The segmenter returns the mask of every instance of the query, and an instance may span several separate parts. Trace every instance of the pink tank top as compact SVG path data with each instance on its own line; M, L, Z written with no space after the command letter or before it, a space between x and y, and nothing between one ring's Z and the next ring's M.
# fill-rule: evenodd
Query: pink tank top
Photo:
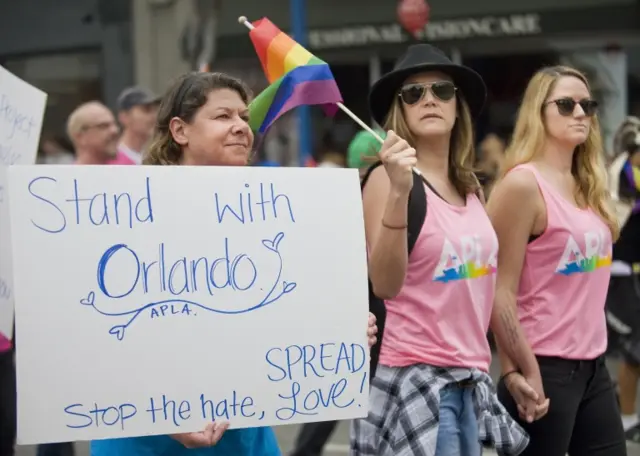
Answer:
M0 353L5 352L11 349L11 341L5 337L1 332L0 335Z
M136 163L129 157L123 152L119 150L115 159L108 161L107 164L112 165L136 165Z
M409 259L406 277L402 289L396 298L386 301L387 316L380 356L380 363L388 366L406 366L416 364L426 364L443 367L469 367L488 371L491 357L487 335L494 295L498 245L497 238L482 204L475 194L468 195L465 208L448 204L425 185L427 200L427 216Z
M596 358L605 352L607 344L607 333L604 308L609 283L612 248L612 239L610 231L604 222L590 209L581 209L565 199L553 186L546 181L532 164L523 164L511 170L526 169L534 174L546 206L547 216L547 227L540 236L528 244L518 292L518 311L520 323L534 353L538 355L587 360Z

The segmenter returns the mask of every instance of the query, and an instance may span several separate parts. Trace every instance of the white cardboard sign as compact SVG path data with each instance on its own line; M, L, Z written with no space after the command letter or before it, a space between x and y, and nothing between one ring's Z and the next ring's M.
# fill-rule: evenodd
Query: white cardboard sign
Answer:
M17 329L20 340L17 351L19 443L27 444L199 431L212 419L227 420L236 428L363 417L367 411L369 357L366 334L368 310L366 252L358 171L281 168L44 166L14 166L9 169Z
M0 332L8 338L12 338L14 314L14 300L12 279L11 242L8 201L8 189L6 171L8 166L16 164L31 164L35 163L40 138L43 116L45 111L47 95L43 92L20 79L0 66Z

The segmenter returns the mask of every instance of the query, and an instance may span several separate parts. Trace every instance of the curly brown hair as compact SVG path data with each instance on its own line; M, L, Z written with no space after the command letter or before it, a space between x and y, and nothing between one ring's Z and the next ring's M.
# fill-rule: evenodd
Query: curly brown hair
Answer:
M229 89L237 92L245 104L249 103L252 95L250 90L242 80L224 73L190 72L178 78L169 88L163 97L160 105L153 140L143 159L143 165L177 165L181 162L183 153L180 145L175 142L169 127L171 119L177 117L188 123L192 122L197 112L206 104L209 94L213 91L219 89Z

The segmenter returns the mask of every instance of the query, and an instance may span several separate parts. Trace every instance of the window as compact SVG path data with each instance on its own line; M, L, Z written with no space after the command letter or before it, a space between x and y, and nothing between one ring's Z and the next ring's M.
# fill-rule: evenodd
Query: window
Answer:
M102 99L101 63L101 55L97 50L73 53L53 54L6 59L1 63L5 68L17 76L48 94L47 102L42 131L42 136L57 135L64 135L66 131L66 124L67 118L73 109L83 102Z

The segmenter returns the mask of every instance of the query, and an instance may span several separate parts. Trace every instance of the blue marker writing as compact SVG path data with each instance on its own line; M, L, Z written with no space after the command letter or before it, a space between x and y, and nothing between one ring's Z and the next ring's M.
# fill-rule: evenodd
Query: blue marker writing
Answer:
M10 286L9 284L4 277L0 277L0 298L3 299L11 299L12 295L12 291Z
M13 165L17 163L21 156L21 153L13 149L12 144L4 144L0 141L0 163L1 163L7 166Z
M189 402L185 400L180 401L179 404L174 400L168 399L166 395L162 395L162 399L156 402L152 396L149 400L150 402L149 407L146 411L151 415L152 422L155 423L159 420L170 421L176 426L180 426L180 422L188 420L191 416L191 407Z
M249 184L245 184L246 191L237 194L237 202L229 202L225 203L223 197L217 192L214 193L214 204L218 223L222 223L230 220L234 220L243 224L247 223L262 222L270 220L279 220L279 215L285 219L295 223L295 218L289 197L285 194L276 192L275 188L273 183L267 184L260 183L256 192L252 192Z
M234 389L230 398L217 401L209 399L203 394L200 395L200 401L202 418L212 421L218 419L228 420L235 417L242 417L249 418L256 415L254 408L255 404L253 398L249 396L240 396Z
M20 110L18 106L12 102L9 95L3 93L0 97L0 122L6 126L5 131L5 138L10 140L19 134L26 138L30 138L34 134L34 130L38 124L32 116Z
M126 403L114 406L100 407L94 403L92 407L85 407L81 402L64 407L64 411L67 416L67 427L75 429L85 428L91 426L99 427L104 426L110 427L117 425L124 430L126 421L131 419L137 414L137 409L134 404Z
M109 329L109 333L122 340L128 327L141 315L149 312L152 318L170 315L196 315L195 308L209 312L228 315L246 313L271 305L296 289L298 283L288 280L283 280L283 258L279 247L286 234L279 231L273 238L266 238L261 240L262 247L278 260L277 267L271 264L265 275L268 280L261 280L258 296L246 300L246 307L231 309L225 308L225 301L216 296L216 291L225 288L243 292L248 290L255 284L259 274L255 265L249 256L243 253L235 255L232 260L228 238L224 240L225 256L212 259L205 257L189 261L185 255L172 263L165 261L165 248L162 242L159 249L159 259L150 262L142 261L134 249L124 244L117 244L108 248L98 261L97 274L97 285L101 292L100 296L94 291L90 291L79 300L80 304L92 308L103 316L114 317L122 317L122 321ZM130 295L136 290L144 294L151 292L168 292L172 295L164 299L143 303L133 309L115 312L99 305L95 298L102 296L108 299L119 299ZM188 297L184 294L197 291L199 286L203 288L203 281L212 298L203 300L199 297ZM134 271L126 281L118 280L119 288L109 281L110 273L122 275L123 271ZM221 274L226 278L219 282ZM113 264L117 258L121 261ZM156 277L152 282L151 276Z
M107 225L127 226L132 229L135 223L153 223L154 219L150 183L150 179L146 177L144 197L136 198L127 192L108 194L104 192L85 195L81 192L78 179L73 179L73 188L72 195L61 203L55 201L52 195L57 193L56 189L58 182L54 177L40 176L28 183L28 192L37 200L45 204L39 214L39 221L31 220L34 226L45 232L53 234L64 231L69 221L63 209L65 203L72 205L73 209L73 218L76 225L80 225L88 223L94 226Z
M318 414L320 410L332 408L337 408L342 409L350 407L355 403L355 398L348 399L342 396L348 386L348 382L346 378L342 378L332 384L327 388L318 388L303 392L300 383L296 381L292 382L291 387L288 393L278 395L281 399L285 400L286 405L276 410L276 416L279 420L288 421L298 415L309 416Z
M229 238L223 238L224 255L212 258L202 257L190 259L183 255L178 254L169 259L164 242L159 245L157 257L149 261L141 260L136 251L124 244L117 244L108 248L98 261L97 272L97 283L103 294L111 298L123 298L138 290L146 294L150 292L168 292L174 296L206 290L209 295L214 295L216 290L230 288L237 291L247 291L255 284L258 277L258 270L251 257L244 253L230 254ZM118 277L121 287L117 290L108 281L108 277ZM123 280L123 270L132 271L131 275Z
M361 344L331 343L325 343L318 346L308 345L303 346L293 345L283 348L275 347L266 352L266 362L271 368L267 377L272 381L277 382L285 380L293 380L310 377L322 377L326 374L341 375L348 373L356 373L364 367L366 362L366 350Z

